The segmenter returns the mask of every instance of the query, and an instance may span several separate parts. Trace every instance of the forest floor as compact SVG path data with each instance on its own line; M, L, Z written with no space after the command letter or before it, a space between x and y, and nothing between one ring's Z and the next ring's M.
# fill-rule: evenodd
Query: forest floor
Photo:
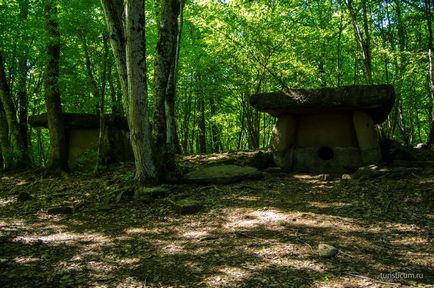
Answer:
M223 185L171 184L172 194L150 202L116 200L118 191L130 184L133 176L133 167L130 163L112 167L97 176L90 173L74 173L65 178L53 179L42 178L40 170L0 175L0 287L434 287L434 173L411 173L399 176L387 175L363 180L343 179L338 175L333 176L273 173L264 173L264 178ZM200 201L204 209L190 215L182 215L172 206L175 200L185 198ZM321 243L331 244L340 250L332 259L318 257L317 245ZM214 161L215 156L185 158L183 163L195 167Z

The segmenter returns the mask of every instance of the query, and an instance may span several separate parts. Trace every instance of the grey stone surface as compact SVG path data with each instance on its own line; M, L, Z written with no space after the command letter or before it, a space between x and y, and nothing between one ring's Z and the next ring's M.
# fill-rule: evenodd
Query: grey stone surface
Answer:
M318 253L320 257L327 258L331 258L337 255L338 251L338 249L337 248L333 246L328 244L320 243L318 246Z
M185 179L190 182L201 183L206 183L225 184L232 183L247 179L260 178L263 176L256 168L247 166L227 165L220 165L216 166L201 168L191 172L185 175Z
M186 198L173 202L175 209L175 210L178 214L185 215L194 214L202 210L203 206L201 202L193 199Z
M260 111L267 112L275 116L279 116L283 114L301 114L330 112L357 111L363 111L367 113L371 116L375 123L381 123L386 119L393 106L395 99L395 94L393 86L389 85L356 85L333 88L305 89L292 89L277 92L256 94L251 97L251 105Z

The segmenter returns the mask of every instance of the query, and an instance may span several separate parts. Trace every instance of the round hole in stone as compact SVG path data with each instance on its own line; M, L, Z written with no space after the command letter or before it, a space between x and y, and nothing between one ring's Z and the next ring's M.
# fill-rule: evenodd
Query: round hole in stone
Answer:
M334 154L333 150L329 147L325 146L319 148L317 153L318 157L322 160L329 160L333 159L334 155Z

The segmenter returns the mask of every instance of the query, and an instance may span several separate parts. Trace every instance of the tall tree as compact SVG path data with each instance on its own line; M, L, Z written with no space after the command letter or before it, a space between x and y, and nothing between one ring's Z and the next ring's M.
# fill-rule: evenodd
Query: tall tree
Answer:
M10 168L24 168L29 166L29 159L24 139L19 126L17 115L16 107L13 101L8 81L7 80L6 73L3 56L0 50L0 100L2 103L2 109L4 112L7 122L7 126L11 151L2 157L12 157L6 162L13 166Z
M20 12L21 32L20 43L22 47L20 54L18 58L18 99L19 109L18 114L20 130L26 149L28 149L28 126L27 122L28 114L28 95L27 91L28 57L28 52L30 48L28 44L29 38L28 40L27 24L29 9L29 0L23 0L19 1L20 7Z
M125 0L125 11L123 10L124 4L122 0L101 0L106 18L111 40L112 48L120 77L123 92L126 98L128 122L130 133L131 143L134 155L136 172L135 179L138 185L142 185L156 182L158 178L157 173L152 156L152 151L150 133L150 127L148 117L147 88L145 46L145 35L144 0Z
M178 40L178 16L180 12L180 4L179 0L163 0L160 4L159 30L156 54L156 60L154 73L155 87L154 128L155 152L155 162L160 176L164 177L166 170L175 168L174 151L176 130L174 105L175 101L176 85L176 76ZM166 119L166 106L168 111L168 119ZM171 147L170 154L168 148ZM170 130L168 131L168 125Z
M427 143L430 148L434 143L434 92L433 57L433 42L432 19L432 6L434 3L430 0L425 0L425 14L427 23L428 37L428 48L429 76L431 103L430 108L431 106L430 121L430 131L427 139Z
M8 128L6 116L1 101L0 102L0 153L2 157L2 165L3 165L2 169L6 170L10 168L10 156L9 158L10 150L10 146L8 134Z
M177 127L175 113L175 101L177 93L178 64L180 52L180 46L183 29L183 16L184 12L185 0L178 0L179 6L179 24L172 22L172 34L177 34L176 39L173 43L175 47L174 59L172 59L171 68L166 91L165 108L166 106L167 134L167 139L166 139L168 155L168 168L170 169L174 168L174 155L181 152L181 148L177 131Z
M370 46L369 28L367 15L368 13L367 11L366 0L362 0L362 4L364 28L364 32L362 32L358 23L355 11L353 7L352 0L347 0L346 3L351 19L353 26L356 38L361 50L363 57L363 61L365 69L365 73L366 79L368 84L373 84L372 75L372 66Z
M63 171L68 171L68 159L66 142L64 130L64 120L62 110L59 83L59 66L61 45L60 42L60 35L58 27L58 0L45 0L44 8L45 20L45 25L47 33L46 59L44 84L45 96L45 102L47 109L47 115L49 132L50 144L48 164L48 169L55 173L60 173Z

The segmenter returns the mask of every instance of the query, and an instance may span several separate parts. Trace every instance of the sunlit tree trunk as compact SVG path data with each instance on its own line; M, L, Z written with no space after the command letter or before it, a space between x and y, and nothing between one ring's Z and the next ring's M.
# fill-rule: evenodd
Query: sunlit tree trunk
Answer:
M59 85L58 81L59 77L60 45L60 36L57 19L58 12L57 7L58 3L57 0L45 0L44 10L45 18L45 25L48 36L47 40L46 53L45 76L44 80L45 100L47 111L47 115L49 132L50 144L48 164L48 169L57 174L63 171L68 171L68 156L64 128L64 122L62 110Z
M183 21L183 12L185 1L183 0L178 0L179 8L178 12L180 20L179 21L179 26L176 20L171 28L174 35L176 34L176 41L174 41L175 49L174 57L167 86L165 103L166 105L167 132L167 136L166 143L167 141L168 160L169 168L173 168L175 163L174 162L174 155L181 152L181 149L178 136L177 129L175 113L175 104L177 89L177 81L178 65L180 49L180 44L182 35Z
M203 94L198 96L200 97L197 102L198 120L198 152L202 154L207 153L206 132L205 110L205 101L204 96Z
M125 0L125 10L123 0L101 0L107 22L113 52L122 88L123 95L125 95L127 106L127 115L130 134L130 140L134 156L136 172L135 179L137 185L153 184L157 182L157 173L152 156L149 119L148 118L148 107L147 92L145 34L144 27L145 22L144 13L144 0Z
M163 180L167 170L173 170L175 167L175 143L176 135L175 110L176 80L177 61L178 37L181 37L178 33L178 17L180 10L180 4L178 0L165 0L160 2L160 15L155 67L154 71L155 91L154 123L156 128L153 130L155 141L155 160L159 176Z
M128 86L127 73L125 43L125 33L124 20L125 22L124 5L123 0L101 0L106 20L112 49L115 60L121 86L122 93L126 98L127 106L128 104L128 93L127 84Z
M146 75L145 40L144 26L145 22L144 13L144 0L127 0L125 7L126 58L128 81L128 93L129 97L128 110L128 115L131 141L135 160L136 172L135 179L140 184L155 183L158 177L156 168L153 161L150 134L150 128L148 118L147 79Z

